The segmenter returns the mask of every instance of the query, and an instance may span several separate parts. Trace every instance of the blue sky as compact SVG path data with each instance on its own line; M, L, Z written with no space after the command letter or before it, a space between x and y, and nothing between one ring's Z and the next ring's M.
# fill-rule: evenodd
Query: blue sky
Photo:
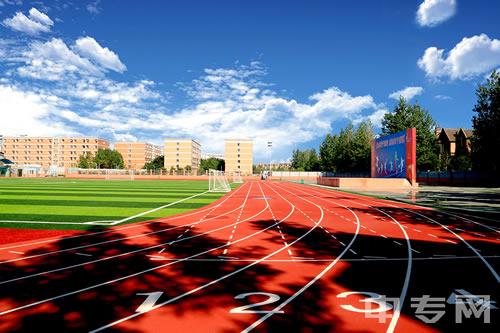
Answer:
M224 137L252 137L255 142L256 161L267 161L266 141L275 141L272 159L286 161L294 147L303 148L316 147L326 133L334 133L347 124L369 118L377 126L384 113L393 109L397 96L404 95L430 111L441 127L470 127L476 87L492 69L500 68L499 2L491 1L430 0L406 1L220 1L40 1L0 0L0 134L61 135L95 135L112 140L134 140L160 143L163 137L194 137L201 141L205 152L222 152Z

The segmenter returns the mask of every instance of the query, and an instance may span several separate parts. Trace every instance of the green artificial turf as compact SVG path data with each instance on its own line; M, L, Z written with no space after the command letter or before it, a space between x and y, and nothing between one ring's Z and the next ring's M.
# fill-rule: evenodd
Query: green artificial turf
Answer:
M119 220L207 191L208 181L156 180L90 180L68 179L30 179L0 178L0 220L27 221L76 222L81 224L31 224L10 222L6 223L0 222L0 227L30 228L45 229L95 229L95 225L83 224L90 221ZM195 209L204 206L221 197L224 193L206 193L200 196L178 203L174 205L128 221L126 223L141 221L167 216Z

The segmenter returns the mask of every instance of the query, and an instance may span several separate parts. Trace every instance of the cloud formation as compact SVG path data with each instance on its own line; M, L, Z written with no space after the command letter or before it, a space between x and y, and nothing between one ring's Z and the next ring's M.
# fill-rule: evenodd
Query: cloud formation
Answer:
M405 98L406 100L410 100L414 97L422 94L424 89L422 87L416 86L410 86L403 89L394 92L389 95L389 98L397 100L401 97Z
M463 80L472 78L485 73L495 68L500 65L500 40L496 39L491 39L485 34L481 34L475 36L463 38L457 45L446 54L444 49L439 49L436 47L430 47L426 49L423 56L418 60L417 64L426 74L426 76L432 79L446 78Z
M49 81L55 81L64 80L69 76L98 76L102 77L104 73L110 70L122 73L126 70L126 67L115 53L107 48L100 45L91 37L83 37L78 39L74 45L70 47L61 39L55 37L46 42L35 41L16 59L24 62L24 65L17 68L18 74L24 77Z
M94 38L90 37L82 37L77 39L75 44L75 48L81 55L86 57L101 66L101 67L122 73L126 70L126 66L122 63L117 55L112 51L96 42Z
M433 27L447 20L453 16L456 12L456 0L424 0L420 5L417 12L417 21L420 26Z
M3 20L2 24L7 27L15 31L21 32L32 35L36 35L42 32L49 32L54 23L47 15L34 8L29 9L29 15L27 16L21 12L17 12L12 18L7 18Z

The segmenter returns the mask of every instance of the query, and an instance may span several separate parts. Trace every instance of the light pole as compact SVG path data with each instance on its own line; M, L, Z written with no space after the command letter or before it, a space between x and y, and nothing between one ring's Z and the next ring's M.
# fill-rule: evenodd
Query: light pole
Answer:
M272 141L268 141L267 144L267 146L269 150L269 174L271 173L272 157Z

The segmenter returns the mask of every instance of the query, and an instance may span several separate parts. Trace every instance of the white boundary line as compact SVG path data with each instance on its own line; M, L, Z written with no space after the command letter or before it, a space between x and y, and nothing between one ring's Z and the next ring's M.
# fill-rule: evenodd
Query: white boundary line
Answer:
M281 247L277 250L249 264L221 277L175 297L151 307L148 311L154 310L165 305L172 303L180 299L221 281L236 274L262 262L280 252L286 249L306 236L316 228L321 222L323 218L323 212L322 213L320 219L313 225L314 226L301 236L293 241L287 246ZM276 226L283 222L291 216L295 210L296 207L290 202L273 189L271 189L291 205L292 208L288 215L279 221L253 234L234 242L235 243L261 232L263 232ZM145 312L142 313L136 313L95 329L88 333L95 333L116 325L120 323L134 318L145 313ZM265 200L268 206L269 206L268 200L266 198ZM262 189L259 183L259 187Z
M316 282L337 264L354 243L359 233L360 227L360 221L356 213L355 213L349 208L340 204L337 205L344 207L352 213L356 219L357 223L356 231L353 237L350 242L338 256L335 260L334 260L315 277L295 293L279 305L245 329L240 332L244 333L249 332L274 314L281 310L284 307L305 291ZM316 206L321 210L323 219L323 210L320 206L313 202L309 200L299 197L301 199L309 202ZM276 186L282 189L298 197L298 196L280 186Z
M170 217L157 219L152 221L139 222L129 225L117 228L109 229L97 232L86 232L77 235L64 237L65 240L70 239L97 235L99 234L115 232L116 231L130 229L151 224L162 223L172 220L183 218L189 216L195 215L206 211L212 209L219 207L241 189L244 186L241 186L232 192L227 196L221 198L225 198L220 202L213 206L206 207L192 211L188 213L183 213L175 215ZM28 246L59 241L61 237L52 238L30 243L25 243L13 245L12 246L0 247L0 250L3 250ZM187 225L182 225L177 227L183 227Z
M407 257L407 267L403 287L400 295L399 300L395 308L388 328L386 332L390 333L394 332L398 319L399 319L402 307L405 300L409 285L411 274L413 256L412 253L412 249L410 239L406 231L397 219L396 219L391 215L375 207L350 200L340 198L336 200L342 200L352 202L352 203L371 208L376 210L387 216L397 224L402 231L405 237L408 252ZM316 193L322 193L317 191L316 191Z
M71 265L35 273L7 280L0 281L0 285L9 283L34 277L59 271L83 266L90 264L136 253L160 246L168 245L193 238L199 237L206 234L206 233L196 235L182 238L177 238L175 241L171 240L162 244L127 252L125 252L112 256L102 258L90 261ZM67 251L90 247L101 244L114 242L120 240L136 238L167 231L179 228L180 227L174 227L170 228L144 234L141 234L118 239L71 248L62 250L19 258L17 258L1 262L0 263L4 263L38 257L56 253L66 252ZM243 204L232 210L208 219L202 219L194 224L190 223L180 226L181 227L196 225L206 221L215 219L233 212L241 207L245 207ZM246 194L250 193L251 186Z
M225 242L223 245L201 252L185 258L162 265L153 267L148 269L131 274L118 278L87 287L76 290L63 294L38 301L7 310L0 312L0 316L35 306L58 299L73 295L107 285L136 276L153 271L181 262L206 254L210 252L218 250L227 246ZM194 236L188 237L157 245L150 247L151 248L162 247L169 243L173 243L207 234L233 226L233 224L222 227ZM271 226L244 237L233 242L234 243L240 242L263 232L273 226L272 224ZM266 206L257 213L237 223L243 223L256 217L264 212L268 207L268 202Z
M440 226L452 234L461 241L480 258L488 269L489 269L495 279L497 283L500 283L500 276L490 264L479 252L476 248L475 248L468 242L459 235L452 230L448 228L448 227L425 215L411 209L403 208L405 207L400 207L386 203L381 200L378 201L366 199L366 197L362 195L358 194L357 196L361 198L366 201L370 201L385 205L386 206L406 211L420 216Z
M205 191L179 200L156 208L119 220L99 221L75 222L53 221L27 221L19 220L21 221L11 220L0 220L0 223L11 223L34 224L46 224L79 225L94 225L111 226L119 224L141 216L172 206L184 201L203 195L209 193L209 191Z

